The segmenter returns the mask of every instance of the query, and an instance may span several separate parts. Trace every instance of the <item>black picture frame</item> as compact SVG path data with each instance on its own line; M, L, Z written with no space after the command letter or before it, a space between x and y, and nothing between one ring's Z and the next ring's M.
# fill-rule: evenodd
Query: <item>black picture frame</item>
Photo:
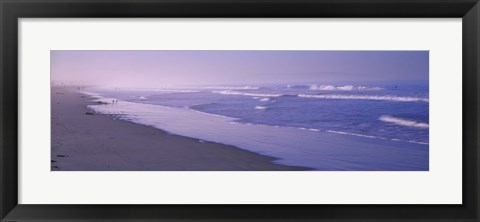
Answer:
M479 75L480 5L477 0L220 0L116 0L0 0L1 57L0 124L0 221L160 221L188 221L192 220L213 221L372 221L479 221L479 142ZM234 17L285 18L300 17L399 18L440 18L449 17L462 18L463 70L462 78L463 134L463 204L459 205L34 205L18 204L18 71L18 18L52 18L71 18L75 17L96 18L149 17L204 17L221 18Z

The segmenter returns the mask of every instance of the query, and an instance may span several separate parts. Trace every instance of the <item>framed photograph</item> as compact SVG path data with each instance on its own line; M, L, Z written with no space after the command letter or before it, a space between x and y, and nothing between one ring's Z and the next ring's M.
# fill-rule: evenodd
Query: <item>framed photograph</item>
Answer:
M26 1L3 0L0 4L1 19L1 110L0 213L1 221L115 221L195 221L341 221L478 221L479 209L479 44L480 6L477 0L454 1L434 0L395 1L389 0L370 1L324 0L300 1L283 0L265 1L171 1L159 0L137 1L46 0Z

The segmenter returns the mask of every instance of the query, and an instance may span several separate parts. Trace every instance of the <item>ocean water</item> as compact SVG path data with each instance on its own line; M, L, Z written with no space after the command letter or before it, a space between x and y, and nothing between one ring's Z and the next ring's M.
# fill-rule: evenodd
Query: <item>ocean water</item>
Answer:
M428 84L319 84L310 84L231 86L219 86L185 87L154 89L88 88L84 92L108 104L90 105L91 109L99 113L116 115L116 117L141 124L153 126L171 133L196 138L202 141L211 141L232 145L248 150L278 158L275 162L282 164L308 167L317 170L428 170L429 110ZM118 99L117 103L111 102Z

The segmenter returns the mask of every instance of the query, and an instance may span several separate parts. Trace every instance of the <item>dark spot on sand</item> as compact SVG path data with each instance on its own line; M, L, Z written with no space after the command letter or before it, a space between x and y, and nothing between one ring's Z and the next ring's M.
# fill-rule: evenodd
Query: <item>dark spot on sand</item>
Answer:
M61 158L65 157L69 157L66 155L55 155L58 157L63 157Z
M92 112L87 112L84 114L89 115L94 115L94 113Z

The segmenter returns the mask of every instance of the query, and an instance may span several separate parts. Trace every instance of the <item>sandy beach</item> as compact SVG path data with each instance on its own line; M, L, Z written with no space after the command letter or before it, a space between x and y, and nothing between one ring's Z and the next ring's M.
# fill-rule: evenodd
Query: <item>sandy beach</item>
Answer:
M233 146L209 142L201 142L197 139L170 134L158 129L118 119L112 115L104 115L100 114L90 115L87 105L96 103L90 97L79 93L75 88L59 87L52 87L52 104L51 119L52 129L51 134L52 138L51 167L52 171L135 171L258 171L308 170L302 167L285 166L273 163L274 158L243 150Z

